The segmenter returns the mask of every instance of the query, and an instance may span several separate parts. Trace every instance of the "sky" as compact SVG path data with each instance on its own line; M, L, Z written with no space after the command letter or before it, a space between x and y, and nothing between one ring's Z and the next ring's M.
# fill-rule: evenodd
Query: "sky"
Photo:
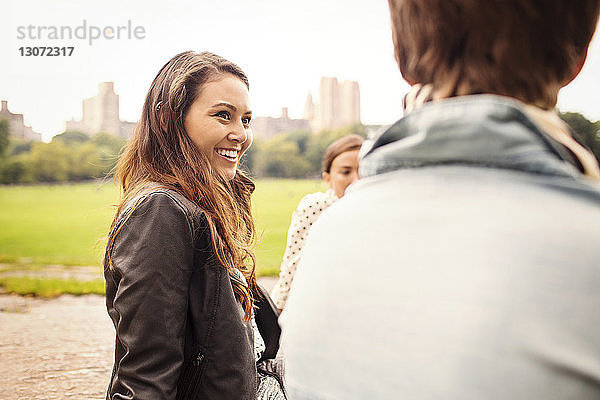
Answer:
M401 117L401 98L410 88L402 79L394 59L387 1L292 0L180 0L168 1L142 0L116 1L52 0L4 0L3 7L9 7L0 16L0 99L7 100L11 112L24 114L25 124L40 132L46 141L64 130L66 121L72 118L81 119L82 100L97 94L99 82L114 81L116 93L120 96L120 115L122 120L137 121L149 85L162 65L177 53L187 50L212 51L240 65L250 79L250 98L255 116L279 116L283 107L288 107L291 118L301 118L308 92L318 99L319 79L325 75L359 82L361 94L361 120L367 124L389 124ZM590 120L600 120L600 39L598 34L593 41L583 71L559 96L559 109L580 112ZM30 46L75 47L71 56L45 57L21 56L19 48ZM52 27L66 26L74 30L85 22L85 39L52 38L48 35ZM115 36L119 25L133 29L121 29L121 38L89 40L94 28L107 30L107 36ZM49 27L41 32L43 39L37 38L37 26ZM31 25L35 27L31 36L27 28Z

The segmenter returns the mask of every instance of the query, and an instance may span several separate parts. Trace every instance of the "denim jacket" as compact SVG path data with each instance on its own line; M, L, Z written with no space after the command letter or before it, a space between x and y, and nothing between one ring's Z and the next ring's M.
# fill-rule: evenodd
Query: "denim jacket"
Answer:
M376 138L360 162L361 179L348 188L344 197L327 209L311 229L282 320L287 385L294 399L384 399L393 398L428 399L588 399L600 397L600 289L600 192L598 183L582 176L569 154L533 123L513 99L483 94L427 104L400 120Z

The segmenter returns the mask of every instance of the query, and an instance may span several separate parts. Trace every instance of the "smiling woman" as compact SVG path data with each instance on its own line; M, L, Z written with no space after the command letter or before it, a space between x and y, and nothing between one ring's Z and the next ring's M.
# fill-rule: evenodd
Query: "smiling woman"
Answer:
M254 261L255 229L251 213L250 196L255 186L238 168L240 158L252 143L247 77L238 66L212 53L185 52L173 57L159 72L150 87L133 137L118 164L115 176L123 191L123 196L111 227L104 261L106 284L107 308L116 330L115 364L108 392L108 398L213 399L281 399L283 395L281 380L269 361L277 353L279 333L277 311L267 295L262 297L256 283Z
M252 115L249 104L248 89L244 82L232 74L228 74L214 81L206 83L185 117L184 122L185 129L192 140L203 154L208 158L213 168L224 175L228 179L234 179L240 158L252 143L252 134L250 128L250 122Z

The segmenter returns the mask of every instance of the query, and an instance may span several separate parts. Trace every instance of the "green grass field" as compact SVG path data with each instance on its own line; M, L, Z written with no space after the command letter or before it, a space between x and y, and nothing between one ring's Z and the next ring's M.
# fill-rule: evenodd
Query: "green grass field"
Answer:
M78 265L99 265L105 245L104 237L110 224L119 194L112 182L54 185L0 187L0 263L6 263L42 265L47 264ZM314 180L258 180L253 200L256 223L262 241L256 250L258 275L277 275L284 250L286 237L291 214L304 194L324 190L323 182Z
M10 293L27 296L32 295L37 297L50 298L58 297L62 294L66 293L74 295L81 295L94 294L103 295L105 292L105 285L104 280L98 279L91 281L81 281L73 279L39 278L23 276L25 277L4 277L0 278L0 286Z

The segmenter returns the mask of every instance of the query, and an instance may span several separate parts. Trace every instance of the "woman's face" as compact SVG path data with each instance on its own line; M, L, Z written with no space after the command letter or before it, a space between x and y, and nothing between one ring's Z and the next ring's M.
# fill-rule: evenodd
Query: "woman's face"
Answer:
M333 159L329 173L323 171L323 178L330 188L334 190L335 194L340 198L344 195L346 188L352 183L358 180L358 156L359 150L352 150L342 153Z
M200 92L184 117L184 126L188 135L201 152L207 157L212 167L223 174L229 181L235 177L240 158L251 144L253 139L250 124L252 113L250 109L248 90L245 84L238 78L230 74L226 74L216 80L208 82L201 87Z

